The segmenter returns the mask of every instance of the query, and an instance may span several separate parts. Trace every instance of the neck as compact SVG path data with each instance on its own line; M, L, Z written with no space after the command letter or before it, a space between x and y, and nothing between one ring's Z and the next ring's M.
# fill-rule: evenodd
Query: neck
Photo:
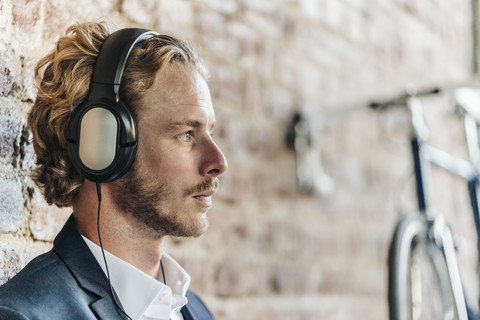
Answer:
M100 216L100 233L103 249L116 256L156 279L161 272L160 261L163 253L163 238L152 238L139 231L133 217L129 215L118 212L110 198L107 188L102 188L102 196ZM96 244L100 246L99 238L97 228L98 201L94 183L87 181L82 185L79 199L74 206L74 214L78 231L83 235Z

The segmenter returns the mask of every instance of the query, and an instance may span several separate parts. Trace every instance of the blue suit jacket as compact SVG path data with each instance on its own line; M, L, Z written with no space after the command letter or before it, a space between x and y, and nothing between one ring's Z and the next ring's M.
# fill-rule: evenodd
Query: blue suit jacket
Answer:
M110 293L106 276L75 227L73 216L72 215L54 241L54 246L52 250L35 258L13 278L0 288L0 319L17 320L45 320L122 319L127 319L115 305ZM210 312L198 297L189 291L187 295L188 303L181 311L185 320L209 320L213 318Z

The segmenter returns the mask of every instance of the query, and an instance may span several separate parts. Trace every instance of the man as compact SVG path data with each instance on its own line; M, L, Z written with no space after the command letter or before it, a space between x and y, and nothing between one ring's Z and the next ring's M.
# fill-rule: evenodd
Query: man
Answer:
M164 236L197 237L206 231L208 224L206 213L212 205L212 197L218 187L218 178L227 168L226 159L212 138L215 116L206 80L208 74L198 55L188 44L175 38L143 30L121 31L111 35L105 23L85 23L70 27L51 53L38 62L39 91L28 120L31 131L38 165L33 174L33 178L50 204L73 207L73 213L55 240L51 251L36 258L0 289L0 319L212 319L211 314L199 298L187 290L191 278L163 249ZM115 93L115 102L104 102L110 91ZM119 163L123 165L112 175L109 169ZM120 102L129 110L119 111L115 110ZM115 73L115 81L101 79ZM100 163L111 156L103 168ZM131 113L131 117L121 112Z

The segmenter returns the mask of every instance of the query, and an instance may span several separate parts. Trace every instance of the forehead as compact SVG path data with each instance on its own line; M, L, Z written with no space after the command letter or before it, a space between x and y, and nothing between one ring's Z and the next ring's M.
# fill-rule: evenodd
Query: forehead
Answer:
M152 89L144 95L141 111L139 113L139 118L145 121L155 118L159 126L162 123L168 124L172 122L193 121L193 120L210 122L215 121L215 116L213 108L209 89L205 80L202 75L192 68L184 68L173 65L170 65L157 74L157 80Z

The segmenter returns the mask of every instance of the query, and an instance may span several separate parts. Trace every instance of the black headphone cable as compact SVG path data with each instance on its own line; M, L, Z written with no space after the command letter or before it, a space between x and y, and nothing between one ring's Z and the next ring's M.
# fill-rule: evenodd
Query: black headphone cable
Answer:
M101 238L100 231L100 219L101 197L101 185L100 183L96 183L97 194L98 198L98 203L97 224L97 228L98 238L102 254L104 260L107 277L109 287L111 295L115 304L120 311L130 320L132 320L132 319L126 312L117 300L116 296L113 289L110 278L110 275L106 258Z
M115 304L120 311L130 320L132 319L126 312L123 308L118 301L114 292L113 287L111 283L109 270L103 246L100 233L100 220L101 198L101 184L96 182L96 186L98 201L97 224L97 230L99 242L105 266L107 277L109 287L111 295ZM160 264L164 285L167 286L164 268L162 259L160 259Z

